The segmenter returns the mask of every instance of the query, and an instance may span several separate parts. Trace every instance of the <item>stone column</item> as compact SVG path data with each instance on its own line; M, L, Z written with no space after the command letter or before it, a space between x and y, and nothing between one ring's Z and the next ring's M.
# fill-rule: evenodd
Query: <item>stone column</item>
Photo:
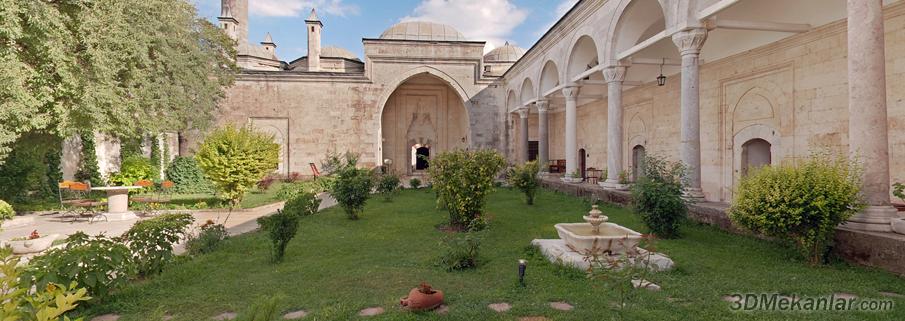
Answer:
M549 145L548 122L547 114L549 110L549 101L545 100L538 100L536 104L538 115L538 133L539 137L538 146L538 162L541 172L548 172L549 168L548 164L549 160Z
M529 150L528 152L529 147L528 138L529 134L528 123L529 108L526 106L519 109L518 112L520 120L519 133L519 143L520 149L518 162L521 163L527 162L528 158Z
M703 201L704 197L701 187L701 170L699 88L699 59L700 51L707 37L707 29L692 29L675 33L672 38L679 50L682 58L681 87L681 145L680 149L681 161L688 167L687 174L687 184L685 194L688 199L694 201Z
M862 158L864 167L862 191L868 207L862 212L853 216L845 226L861 230L888 232L892 230L890 222L897 217L897 211L890 205L890 196L887 106L886 99L884 24L881 0L847 0L848 22L848 72L849 94L849 150L851 155Z
M623 82L625 78L626 68L622 66L615 66L604 69L603 74L608 86L607 123L607 176L605 181L600 183L601 186L612 189L621 189L625 187L619 181L619 176L623 169L623 117L622 94Z
M562 91L565 98L565 144L566 172L564 176L565 180L570 181L569 176L573 173L577 172L578 165L577 148L577 101L580 87L575 84L570 84L565 86Z

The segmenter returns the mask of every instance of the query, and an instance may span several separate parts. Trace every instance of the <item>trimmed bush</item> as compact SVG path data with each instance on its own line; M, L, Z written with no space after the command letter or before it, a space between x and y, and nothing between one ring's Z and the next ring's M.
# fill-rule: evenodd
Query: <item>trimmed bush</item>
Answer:
M478 261L479 250L481 242L480 238L473 233L466 233L458 235L454 235L444 238L441 245L444 247L444 251L437 264L448 271L468 269L477 267Z
M422 182L420 179L416 178L412 178L409 180L409 184L412 189L417 189L421 187Z
M248 126L242 127L236 127L230 124L215 130L206 137L195 156L199 166L209 180L213 182L221 198L229 202L230 208L236 208L242 201L247 191L252 188L264 177L276 170L279 162L279 145L275 143L272 135L259 132Z
M539 186L539 182L537 177L539 169L538 163L535 161L531 161L521 165L510 168L508 175L509 184L513 187L518 189L524 193L526 197L526 203L529 205L533 205L536 192Z
M349 218L353 220L357 220L362 212L367 201L370 197L370 194L373 187L373 179L370 171L363 169L359 169L353 165L343 167L337 171L336 178L333 188L330 193L344 210Z
M661 157L654 155L648 155L641 164L644 175L632 186L632 197L635 209L640 215L642 220L652 233L661 238L678 238L680 234L680 226L687 214L686 202L683 197L683 182L685 175L685 167L681 163L671 162Z
M378 176L376 185L377 192L383 195L386 201L391 201L393 197L399 189L400 181L399 176L391 173L387 173Z
M220 224L216 224L211 220L209 220L201 226L198 235L188 235L186 242L186 249L189 254L194 255L206 254L214 251L229 235L224 225Z
M51 283L46 288L35 287L29 282L20 282L20 277L26 264L20 264L20 257L14 256L9 248L0 249L0 271L4 271L0 277L0 290L3 294L3 304L0 308L0 314L4 321L33 321L68 320L75 315L66 312L76 309L79 304L90 299L85 288L78 288L76 283L65 284ZM83 320L82 318L75 318L76 321Z
M283 210L277 210L277 213L272 215L258 218L257 221L264 231L266 231L272 243L272 257L273 262L281 262L284 256L286 248L289 242L296 234L301 216L296 213Z
M131 155L122 160L119 172L111 174L109 180L111 184L121 186L132 186L136 182L140 180L152 180L156 169L151 163L150 159L137 155Z
M38 288L45 288L50 284L70 284L75 281L79 286L84 286L92 297L103 298L109 295L110 291L126 284L135 274L135 268L129 248L124 244L113 239L102 236L91 237L81 232L77 232L66 239L67 243L63 248L53 249L40 256L33 258L26 269L21 281L33 284Z
M733 222L757 233L793 241L811 264L821 264L835 232L835 228L863 208L859 192L861 184L860 167L847 158L818 155L795 165L785 165L761 168L741 179L730 210L729 215Z
M0 199L0 221L10 219L14 217L15 216L15 212L12 206L4 201Z
M439 154L432 160L428 170L431 177L432 186L438 197L438 205L446 208L449 214L449 225L463 229L480 229L485 224L472 224L484 221L479 219L482 215L487 196L492 190L494 186L494 179L505 166L505 160L500 154L492 150L471 151L457 150Z
M122 237L132 253L132 258L139 275L146 276L160 273L166 265L170 264L174 259L173 249L177 243L187 236L188 227L195 221L192 214L183 213L179 214L164 214L151 219L139 221L132 226Z
M177 193L208 193L212 191L211 183L205 178L203 173L194 158L179 156L172 161L166 171L166 175L167 179L174 182L173 191Z
M304 217L316 214L318 211L321 200L317 198L314 193L301 193L295 196L286 202L283 208L283 211L295 214Z

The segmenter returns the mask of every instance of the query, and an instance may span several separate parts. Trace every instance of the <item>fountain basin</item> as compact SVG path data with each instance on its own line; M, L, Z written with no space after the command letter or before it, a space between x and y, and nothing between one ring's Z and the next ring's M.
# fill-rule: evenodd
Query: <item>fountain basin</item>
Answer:
M561 223L554 225L557 231L560 239L563 240L570 249L581 254L600 253L608 253L612 255L619 255L627 252L634 253L643 236L639 233L614 223L604 223L599 226L599 234L593 234L593 226L589 223Z

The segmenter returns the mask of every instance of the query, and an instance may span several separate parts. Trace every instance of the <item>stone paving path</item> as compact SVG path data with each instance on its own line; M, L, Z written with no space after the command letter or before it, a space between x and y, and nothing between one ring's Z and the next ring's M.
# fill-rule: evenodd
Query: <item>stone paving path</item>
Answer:
M63 221L56 215L35 215L33 222L25 225L5 228L0 232L0 241L6 241L18 237L23 237L36 230L42 235L58 234L58 239L64 239L70 235L80 231L90 235L97 235L118 236L123 234L134 224L140 220L112 221L99 221L91 223L84 221L73 222ZM274 213L284 205L283 201L250 209L238 210L229 215L229 220L225 222L228 232L232 235L247 233L258 228L257 218ZM228 214L227 210L181 210L172 212L191 213L195 218L195 225L200 226L208 220L221 221L225 220ZM328 208L336 205L336 201L327 194L320 194L322 201L320 209Z

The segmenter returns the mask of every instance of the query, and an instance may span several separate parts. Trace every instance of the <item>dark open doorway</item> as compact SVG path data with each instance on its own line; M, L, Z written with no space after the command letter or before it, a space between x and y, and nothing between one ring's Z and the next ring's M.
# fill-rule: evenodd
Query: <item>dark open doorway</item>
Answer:
M429 166L430 151L430 147L423 146L416 149L415 154L416 159L415 162L415 170L426 170Z
M587 162L587 154L585 149L579 149L578 153L579 158L578 169L580 172L580 177L584 179L588 177L586 172L587 166L586 160Z

